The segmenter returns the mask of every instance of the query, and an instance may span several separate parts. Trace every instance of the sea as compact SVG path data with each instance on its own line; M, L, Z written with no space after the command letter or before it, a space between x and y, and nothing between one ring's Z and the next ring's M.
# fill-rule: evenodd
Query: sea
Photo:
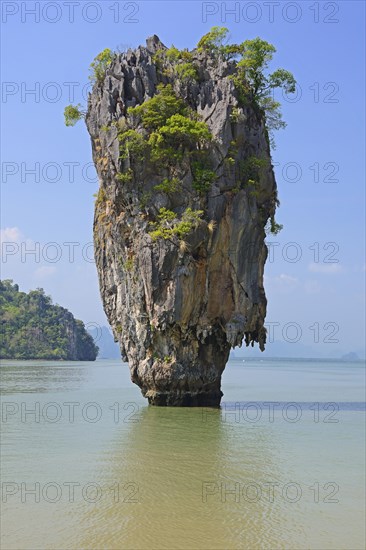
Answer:
M137 550L336 549L365 549L365 365L361 362L287 359L281 360L235 359L228 363L222 379L223 398L221 409L151 407L130 380L128 366L118 360L101 360L94 362L1 361L1 546L2 550L75 549Z

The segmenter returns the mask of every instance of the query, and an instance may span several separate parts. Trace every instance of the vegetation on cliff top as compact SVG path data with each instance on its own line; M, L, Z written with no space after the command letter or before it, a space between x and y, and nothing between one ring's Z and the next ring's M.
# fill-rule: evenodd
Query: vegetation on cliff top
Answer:
M9 280L2 280L0 284L0 322L1 326L0 345L0 358L17 359L78 360L95 360L99 349L94 343L93 339L86 330L83 322L75 319L68 310L58 305L53 305L50 297L45 295L43 289L37 289L28 293L20 292L18 285Z
M268 66L277 50L273 45L258 37L246 40L239 44L224 44L229 32L228 28L215 26L199 40L196 51L200 53L206 53L212 57L222 57L225 61L234 60L236 65L236 70L232 77L242 104L252 103L263 113L268 132L272 134L273 130L284 128L287 124L283 121L279 103L273 99L273 90L280 87L287 93L295 93L296 81L292 73L282 68L276 70L272 73L268 73ZM194 81L198 78L198 66L194 62L194 54L186 49L180 50L173 45L170 49L160 50L154 55L154 61L157 65L161 65L165 59L173 66L178 77L187 82ZM103 82L107 70L113 60L114 54L107 48L96 56L90 66L91 80L99 84ZM80 105L70 105L65 108L65 121L68 126L73 125L85 115Z
M273 136L273 131L283 128L287 125L282 119L279 102L275 101L273 97L273 90L280 87L287 93L295 93L296 81L292 73L284 69L277 69L272 73L268 73L268 67L277 49L268 42L258 37L236 44L228 45L224 43L229 31L224 27L213 27L210 32L203 36L197 45L198 51L209 53L212 56L221 56L227 60L234 59L236 63L236 71L232 78L239 94L239 99L244 106L250 102L255 105L263 114L267 130L272 135L272 146L274 145Z
M127 109L129 120L134 129L125 130L118 135L121 145L121 159L131 156L134 161L143 159L148 152L151 161L155 164L157 169L162 166L170 165L176 166L187 155L194 155L196 160L202 157L202 153L207 147L212 138L211 134L206 123L198 120L195 112L187 106L183 100L177 97L170 84L164 85L160 84L157 88L158 93L154 97L135 107ZM136 130L141 126L149 133L146 138Z
M162 175L162 182L154 186L152 191L142 193L141 207L145 208L154 191L170 195L183 187L180 175L186 172L188 159L192 177L192 188L199 196L208 192L217 177L210 163L210 145L213 139L207 124L199 119L195 110L188 106L187 101L176 95L171 84L158 84L156 95L141 104L127 109L127 116L113 123L119 130L121 171L116 175L116 179L127 185L133 181L140 181L144 164L148 161L154 166L155 174ZM269 74L268 68L276 50L273 45L258 37L238 44L225 44L229 29L216 26L202 37L193 51L180 50L174 46L158 49L153 56L153 61L160 76L176 77L186 86L199 80L200 55L205 54L215 63L220 59L232 63L233 70L230 76L235 86L238 106L233 108L230 119L233 124L238 122L245 107L250 105L265 123L267 140L273 145L273 131L286 127L282 117L279 102L274 100L273 93L274 88L282 88L287 94L295 91L296 81L291 72L280 68ZM253 156L237 162L230 150L224 163L227 169L235 167L237 184L232 192L236 192L245 187L249 189L250 194L259 201L261 197L260 182L268 161ZM110 49L105 49L95 58L90 67L92 80L100 86L103 82L108 68L115 57ZM168 211L156 213L155 229L150 234L155 238L170 238L175 235L183 238L187 233L169 225L172 220L165 219ZM80 105L65 107L65 122L68 127L86 116ZM281 228L272 215L267 230L276 234ZM108 132L110 126L104 126L100 130ZM168 169L169 177L165 177ZM234 143L236 150L239 145Z
M96 56L90 66L90 74L89 78L93 83L95 82L102 83L105 77L106 71L110 65L113 59L114 53L108 48L106 48Z

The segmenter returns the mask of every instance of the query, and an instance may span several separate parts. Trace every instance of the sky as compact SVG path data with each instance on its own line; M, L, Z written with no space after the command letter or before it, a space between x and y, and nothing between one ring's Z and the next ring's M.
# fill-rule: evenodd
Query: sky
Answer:
M268 300L267 325L269 332L268 356L271 341L285 341L298 350L309 346L317 357L356 350L361 354L365 347L365 246L364 235L365 209L365 38L365 2L288 2L110 1L2 2L1 65L2 69L1 118L1 278L12 278L24 292L42 286L56 303L68 308L89 327L107 324L100 299L92 246L93 205L98 183L92 163L90 139L83 121L73 128L64 127L63 109L70 102L85 106L90 87L88 67L95 56L106 47L121 51L144 43L147 37L156 33L166 45L193 48L201 37L214 25L229 27L231 42L239 42L258 36L274 44L277 50L271 68L283 67L293 72L298 82L296 94L287 97L276 91L288 127L276 133L276 148L272 153L281 204L276 217L284 227L280 233L267 239L270 252L265 271L265 287Z

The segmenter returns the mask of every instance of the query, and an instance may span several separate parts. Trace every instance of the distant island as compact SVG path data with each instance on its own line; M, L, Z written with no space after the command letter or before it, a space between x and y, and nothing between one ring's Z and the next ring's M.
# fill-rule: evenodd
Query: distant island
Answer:
M98 348L94 343L93 338L86 330L83 322L74 318L71 312L61 306L52 304L52 298L46 295L43 289L39 288L28 293L18 291L20 287L11 280L2 280L0 284L0 322L1 326L0 345L0 358L15 359L71 360L76 361L94 361L98 353Z
M343 355L342 354L341 360L346 361L354 362L355 361L360 361L360 358L357 353L352 351Z

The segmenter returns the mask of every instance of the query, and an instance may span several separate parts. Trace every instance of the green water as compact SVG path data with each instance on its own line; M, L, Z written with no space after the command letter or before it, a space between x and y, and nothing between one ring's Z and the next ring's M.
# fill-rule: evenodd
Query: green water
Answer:
M149 408L137 388L130 383L127 366L117 361L86 363L4 361L1 367L3 393L2 400L2 549L278 549L360 549L365 547L364 513L365 421L365 376L363 364L357 363L231 361L223 377L223 405L222 410Z

